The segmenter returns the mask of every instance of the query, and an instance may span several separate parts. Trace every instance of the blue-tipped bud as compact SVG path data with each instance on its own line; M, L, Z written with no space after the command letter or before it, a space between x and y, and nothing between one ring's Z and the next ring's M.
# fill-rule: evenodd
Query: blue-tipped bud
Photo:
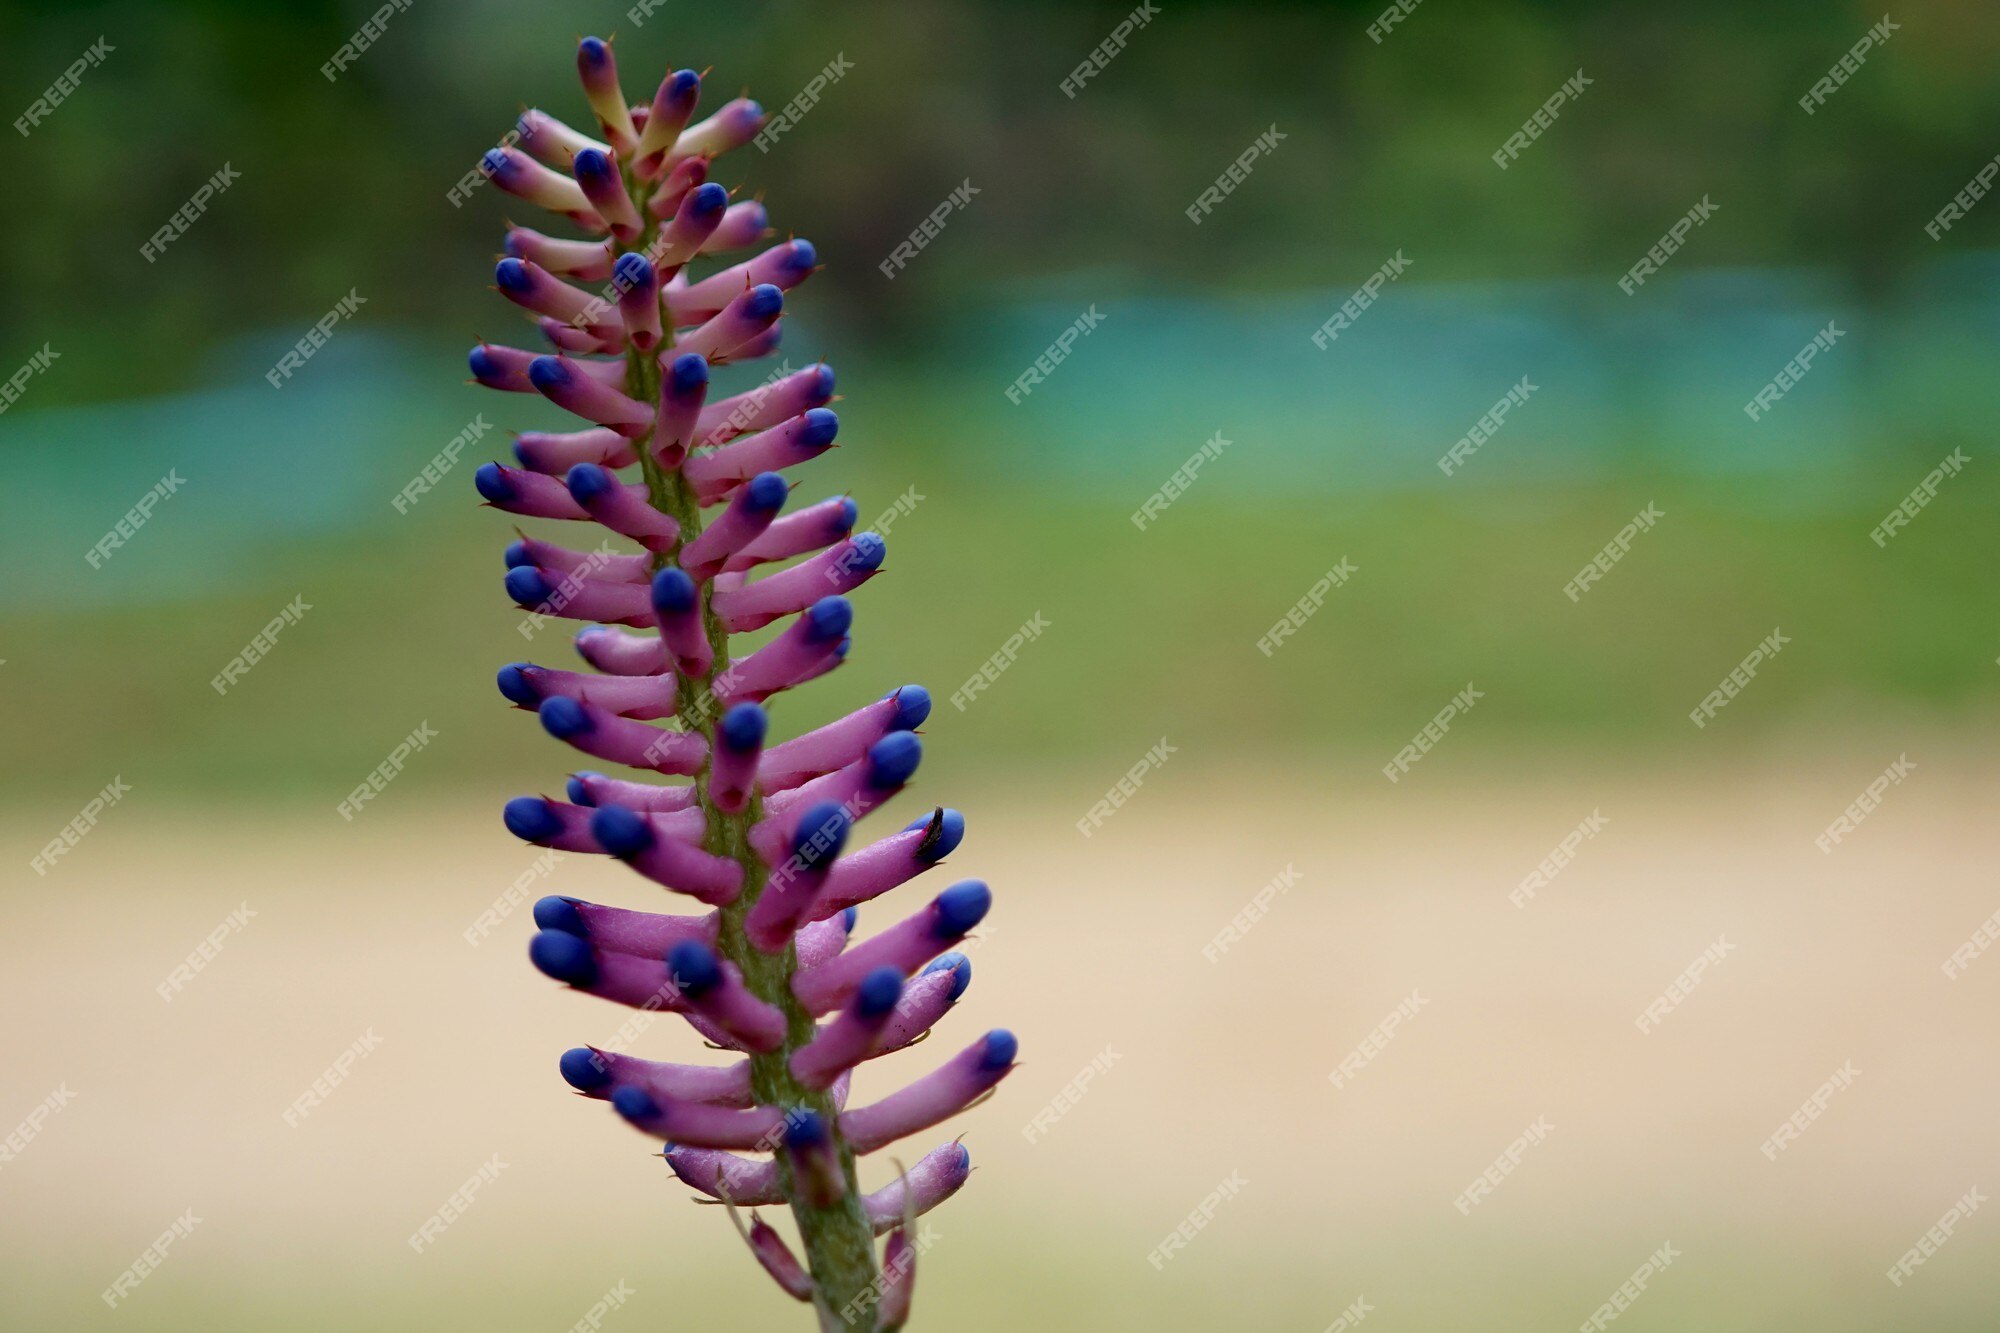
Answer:
M858 907L847 907L841 914L845 931L851 935L858 921Z
M659 1115L660 1109L652 1096L642 1089L628 1085L615 1089L609 1098L613 1107L623 1118L635 1123L654 1119Z
M561 696L545 699L538 708L538 715L548 733L558 739L566 739L589 732L594 725L585 708L576 700Z
M700 77L696 72L690 69L683 69L673 73L669 80L669 95L676 100L690 100L699 89Z
M598 975L598 969L591 946L579 936L561 931L543 930L530 940L529 955L534 966L550 978L575 986L587 986L595 981Z
M549 803L541 797L524 796L510 800L503 809L503 821L508 830L516 836L527 842L543 842L554 838L562 832L562 823L550 808Z
M514 663L502 668L497 675L497 685L503 696L515 704L527 707L539 705L540 697L527 674L530 664L524 663Z
M879 1017L893 1010L900 999L903 988L903 978L895 968L885 967L873 970L863 978L855 994L855 1009L861 1016L871 1018Z
M718 727L718 740L722 746L740 752L756 749L762 745L768 730L768 713L758 704L746 702L732 706L724 715Z
M753 318L762 319L777 315L783 309L784 297L782 290L774 285L766 283L753 287L748 294L745 306L745 312Z
M620 256L613 267L614 279L623 290L632 290L653 282L655 272L653 266L644 256L637 253L629 252Z
M653 831L645 819L635 812L621 806L607 805L597 809L590 819L590 834L609 854L622 858L636 855L653 846Z
M591 463L580 463L573 466L565 476L565 483L572 496L580 504L586 505L599 498L612 492L619 484L615 476L602 466Z
M880 534L872 531L865 531L854 535L851 539L851 553L844 562L851 569L876 571L886 557L886 542Z
M532 283L532 276L524 261L512 257L501 260L495 267L495 283L503 290L517 293L526 291Z
M587 1093L602 1089L611 1082L611 1074L597 1052L586 1046L567 1050L559 1059L559 1070L564 1080L576 1090Z
M816 367L816 377L812 392L818 403L823 403L830 400L834 394L836 379L835 373L830 366L823 363Z
M744 493L746 507L755 513L773 513L782 508L789 494L789 486L780 474L773 472L759 473L747 483Z
M1018 1040L1012 1032L1004 1029L996 1029L986 1035L984 1048L980 1061L980 1068L989 1071L1002 1069L1012 1065L1018 1052Z
M853 612L851 604L844 597L830 596L818 600L805 614L807 641L818 643L836 639L846 634L852 623Z
M919 738L913 732L899 731L887 735L870 747L867 757L868 762L867 779L870 786L879 790L898 788L908 781L920 764L922 748Z
M475 485L480 495L490 503L500 505L513 501L516 497L515 490L498 463L489 462L480 466L475 473Z
M594 65L601 65L609 56L609 47L600 37L588 36L581 39L579 45L579 60Z
M707 182L694 190L688 199L688 206L696 217L704 219L712 215L720 214L727 209L729 196L728 189L716 182Z
M819 802L808 808L801 815L793 838L792 855L807 869L817 868L837 856L844 846L851 828L851 819L843 807L833 802Z
M686 395L708 384L710 376L709 362L698 354L686 353L676 358L669 367L669 386L675 394Z
M698 596L695 582L686 572L678 568L669 567L661 570L654 576L651 586L651 601L656 611L662 614L679 614L691 611L697 606Z
M990 909L992 898L990 888L982 880L967 880L951 886L938 895L936 901L936 932L940 937L956 939L962 937L981 921Z
M804 424L799 435L799 443L806 447L817 447L831 444L838 434L839 424L837 413L821 406L804 412Z
M505 152L497 147L489 150L482 155L482 166L489 177L511 173L513 164Z
M612 174L613 166L609 155L597 148L586 148L577 152L572 159L573 170L577 177L606 177Z
M560 358L553 356L539 356L530 362L527 371L530 381L537 389L548 392L560 389L569 383L569 371Z
M918 819L905 826L905 832L922 827L928 831L913 852L915 858L928 864L933 864L949 855L962 841L965 830L964 815L955 809L939 807L932 814Z
M503 374L503 369L486 345L482 344L474 347L468 354L468 366L474 377L483 380Z
M533 565L533 557L529 554L525 540L516 540L506 547L504 553L504 562L508 569Z
M818 1147L828 1140L828 1127L823 1117L818 1113L809 1109L799 1108L788 1113L786 1118L785 1141L787 1147L795 1152Z
M816 249L811 242L802 238L796 238L792 242L784 258L784 265L789 271L800 272L812 269L817 263Z
M530 608L542 605L552 597L554 590L548 583L539 569L533 566L519 566L509 570L503 580L507 593L517 604Z
M961 952L953 951L941 955L922 970L922 975L950 969L953 974L953 981L949 999L955 1003L969 986L972 976L972 964L968 956Z
M723 973L715 951L699 941L685 940L674 945L666 955L666 965L677 988L689 998L698 998L723 982Z
M588 938L588 929L578 908L578 900L564 895L549 895L538 900L533 909L533 918L537 926L543 929L560 931L584 938Z
M836 529L839 534L844 535L851 532L858 519L858 504L850 497L842 497L842 505L838 515Z
M582 771L569 777L566 782L566 792L572 804L584 807L594 807L596 803L585 780L589 778L603 776L592 771Z
M902 687L892 694L897 703L897 709L892 725L894 730L914 730L928 718L932 704L931 696L923 686L913 684Z

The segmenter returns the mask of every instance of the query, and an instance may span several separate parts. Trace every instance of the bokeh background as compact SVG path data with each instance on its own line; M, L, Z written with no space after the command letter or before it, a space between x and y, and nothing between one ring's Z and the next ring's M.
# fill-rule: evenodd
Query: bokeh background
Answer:
M891 517L889 575L862 591L849 664L779 712L798 731L912 679L939 699L916 795L967 809L972 833L950 866L998 892L952 1032L1014 1026L1027 1064L964 1125L978 1170L921 1261L919 1322L964 1328L1328 1329L1576 1328L1664 1244L1677 1254L1617 1322L1643 1329L1987 1329L1999 1319L2000 1222L1978 1208L1899 1286L1885 1275L1959 1199L2000 1182L1999 961L1944 967L1996 911L1995 481L2000 204L1931 237L1924 226L2000 149L2000 12L1947 0L1917 2L1814 115L1796 103L1883 15L1851 4L1421 4L1377 43L1372 4L1166 2L1074 98L1059 87L1130 8L1012 3L550 4L413 1L336 81L319 70L377 6L373 4L0 4L0 90L18 115L101 37L110 49L42 123L0 136L9 197L0 376L53 349L0 419L0 632L8 911L0 990L0 1325L29 1328L571 1328L621 1282L632 1291L603 1327L798 1326L728 1233L606 1112L570 1099L551 1067L565 1045L609 1041L622 1015L545 983L521 959L525 906L474 945L464 933L514 886L649 906L637 879L573 856L547 869L498 827L504 798L557 785L571 758L491 690L498 664L567 657L560 626L525 642L499 584L506 521L474 503L471 469L551 413L461 385L472 339L526 340L488 276L509 201L446 198L524 103L581 122L570 44L611 31L634 99L666 68L712 66L709 105L743 85L776 109L838 56L852 63L793 132L721 166L828 265L790 306L785 357L837 363L844 431L806 484ZM334 806L420 722L439 735L353 823ZM479 412L496 429L406 514L390 501ZM1435 461L1523 376L1538 389L1457 475ZM348 292L366 302L281 390L263 372ZM1687 715L1774 628L1791 641L1706 728ZM139 246L225 162L241 175L155 263ZM1762 420L1742 408L1830 320L1844 335ZM1411 266L1329 349L1309 336L1393 254ZM1664 516L1580 602L1561 589L1647 504ZM1632 296L1616 280L1701 199L1716 213ZM100 568L84 553L170 470L185 484ZM296 597L311 608L226 696L209 680ZM1469 682L1483 696L1399 782L1380 771ZM1955 449L1971 460L1886 547L1869 532ZM1579 68L1593 81L1504 172L1490 157ZM496 1153L506 1165L433 1248L405 1238ZM188 1211L201 1219L116 1311L98 1293ZM114 778L132 789L45 874L29 861ZM1198 227L1183 212L1269 126L1285 136ZM1255 643L1343 558L1357 572L1274 654ZM892 281L877 265L963 182L978 192ZM969 708L947 699L1037 613L1049 626ZM1469 1216L1452 1202L1538 1118L1553 1127ZM1090 309L1103 322L1021 403L1004 390ZM1129 517L1218 432L1228 447L1143 531ZM1899 759L1915 766L1831 852L1814 840ZM1090 837L1076 821L1163 741L1173 752ZM1842 1067L1860 1070L1774 1161L1759 1148ZM373 1049L300 1125L281 1113L357 1040ZM1517 886L1593 813L1604 825L1530 901ZM1399 1005L1412 1014L1340 1085L1329 1077ZM221 927L221 947L170 1001L155 988ZM1714 961L1649 1032L1634 1021L1708 953ZM1147 1256L1235 1177L1181 1252ZM663 1026L625 1044L670 1059L689 1042Z

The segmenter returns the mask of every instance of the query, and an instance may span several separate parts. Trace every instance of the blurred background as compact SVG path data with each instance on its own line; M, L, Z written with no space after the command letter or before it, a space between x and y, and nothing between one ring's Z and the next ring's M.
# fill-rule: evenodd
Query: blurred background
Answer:
M507 520L476 505L472 468L557 414L462 384L473 340L530 341L489 277L504 224L534 211L465 178L523 104L587 124L571 56L578 33L610 33L635 102L667 68L710 67L705 107L747 87L772 111L836 67L794 129L717 166L827 265L789 305L784 360L837 365L843 446L806 470L804 498L848 492L889 543L888 577L861 591L848 665L777 710L787 735L916 680L938 699L910 819L935 800L966 809L972 831L950 867L998 893L951 1040L901 1058L907 1075L991 1025L1020 1031L1026 1064L966 1126L975 1186L940 1212L918 1285L919 1327L1575 1328L1607 1310L1630 1329L1991 1329L2000 1222L1959 1201L1999 1180L1995 930L1996 484L1987 448L2000 395L2000 204L1925 230L2000 150L2000 11L1942 0L1881 12L1851 5L1417 4L1388 27L1374 3L928 4L390 4L345 70L321 71L379 7L315 0L284 6L0 3L10 233L0 314L0 635L10 935L0 950L0 1323L10 1327L571 1328L624 1283L602 1326L799 1326L727 1230L600 1108L573 1103L551 1066L580 1040L680 1059L685 1032L618 1033L620 1012L556 990L519 957L541 893L654 906L622 868L537 858L498 827L505 798L558 785L572 758L493 693L491 671L520 657L569 666L563 627L527 630L499 587ZM353 822L334 807L420 723L437 735ZM420 1254L405 1239L497 1155L465 1215ZM391 502L475 420L492 427L414 505ZM1438 461L1523 379L1535 388L1459 468ZM280 388L265 373L344 298L351 313ZM1702 727L1688 716L1775 631L1784 643ZM1629 295L1618 281L1701 203L1714 211ZM1829 325L1840 333L1766 412L1744 407ZM1407 266L1323 348L1312 335L1397 256ZM1659 515L1579 598L1563 590L1648 507ZM151 260L140 249L218 172L229 184ZM109 1310L100 1293L189 1214L145 1282ZM291 606L267 656L220 695L209 682ZM1587 78L1501 170L1493 158L1579 70ZM974 697L951 698L1037 616L1046 626ZM58 858L30 864L108 785L121 790ZM356 1047L325 1103L292 1125L283 1112ZM1079 320L1089 326L1039 384L1007 392ZM941 226L899 268L891 255L957 192ZM1798 101L1867 40L1811 115ZM1870 534L1930 477L1900 532ZM1489 1169L1504 1183L1470 1208L1453 1204ZM150 492L144 524L89 556ZM1477 703L1417 739L1469 684Z

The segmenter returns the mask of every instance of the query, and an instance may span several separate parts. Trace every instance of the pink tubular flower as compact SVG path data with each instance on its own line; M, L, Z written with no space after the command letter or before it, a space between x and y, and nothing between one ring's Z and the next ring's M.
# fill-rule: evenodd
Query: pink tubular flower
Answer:
M736 203L709 175L714 158L753 139L765 121L758 104L741 98L696 121L700 76L673 71L644 103L625 100L610 43L591 37L577 55L595 138L534 109L521 116L517 147L495 149L485 161L499 188L570 221L581 238L512 227L494 283L551 345L547 353L482 342L469 357L474 380L499 392L539 394L577 418L574 430L520 434L516 466L483 465L475 484L488 505L523 518L584 526L566 542L524 534L506 550L508 596L536 614L585 621L575 644L589 672L515 663L498 673L501 695L582 754L636 771L632 777L576 772L562 800L526 795L506 804L505 827L533 845L614 859L692 906L664 915L551 896L537 903L530 961L549 978L616 1004L680 1014L710 1046L738 1053L728 1064L675 1064L579 1046L558 1061L566 1083L666 1145L662 1155L680 1181L731 1208L789 1207L804 1257L760 1216L737 1224L758 1263L786 1294L813 1305L823 1330L896 1330L908 1320L916 1254L909 1223L963 1186L971 1160L959 1141L944 1142L864 1193L855 1161L967 1110L1015 1068L1016 1039L1003 1029L982 1034L931 1074L850 1108L849 1087L856 1067L924 1039L967 989L971 963L953 949L986 915L992 896L982 881L957 882L865 941L850 941L858 909L931 869L961 842L964 818L941 807L864 846L853 827L908 786L918 765L929 694L909 685L830 722L778 736L767 702L841 666L850 645L850 593L881 570L887 550L879 534L854 532L855 504L842 496L785 512L797 468L834 446L833 372L818 364L731 394L711 389L710 372L776 348L789 298L819 265L810 242L788 238L747 257L707 259L760 245L770 228L761 202ZM760 647L732 652L730 636L771 626Z

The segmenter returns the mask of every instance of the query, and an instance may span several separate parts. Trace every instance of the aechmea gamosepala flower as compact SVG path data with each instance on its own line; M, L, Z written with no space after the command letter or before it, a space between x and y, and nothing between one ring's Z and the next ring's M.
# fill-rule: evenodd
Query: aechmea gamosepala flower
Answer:
M529 844L615 860L687 903L664 915L556 896L536 904L532 964L571 989L634 1008L676 1013L731 1062L689 1065L578 1046L557 1061L564 1082L665 1146L662 1155L678 1179L728 1208L757 1261L787 1294L815 1305L823 1329L899 1329L908 1317L916 1259L909 1223L963 1186L971 1159L959 1141L944 1142L864 1191L855 1158L931 1129L981 1099L1014 1067L1015 1037L993 1030L904 1088L849 1105L856 1067L924 1039L967 990L972 965L955 949L992 905L985 883L953 883L866 940L853 940L858 910L932 869L963 840L964 817L939 807L870 842L857 826L909 785L920 761L929 694L907 685L828 723L798 727L785 694L841 666L851 643L853 593L884 568L886 543L855 529L856 505L844 496L787 510L798 469L836 444L832 370L817 364L730 394L711 383L716 370L777 347L790 294L818 269L817 251L800 238L769 243L766 210L708 179L714 158L755 137L764 113L741 98L696 121L700 76L672 71L646 102L627 102L609 43L586 37L577 60L591 119L581 131L538 109L520 116L516 145L487 153L484 166L501 189L573 223L581 237L512 226L493 280L548 348L482 342L468 357L473 380L501 392L540 395L577 419L570 430L521 432L513 464L487 463L474 479L487 504L521 518L573 525L565 539L523 533L505 549L505 593L534 614L582 621L575 645L589 671L515 662L497 674L500 695L569 747L632 776L577 770L558 793L516 797L502 811L506 829ZM804 1260L764 1217L737 1209L785 1205L792 1211ZM756 648L733 648L730 635L776 627Z

